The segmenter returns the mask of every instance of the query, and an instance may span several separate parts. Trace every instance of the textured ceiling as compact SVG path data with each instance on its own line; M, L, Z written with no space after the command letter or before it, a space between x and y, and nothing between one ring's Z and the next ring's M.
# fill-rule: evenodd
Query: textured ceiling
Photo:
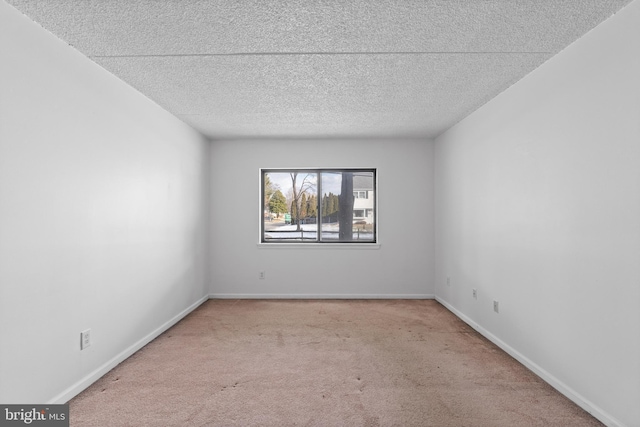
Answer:
M323 0L252 0L165 0L7 0L16 8L172 113L211 138L352 137L432 137L440 134L614 13L632 0L385 0Z

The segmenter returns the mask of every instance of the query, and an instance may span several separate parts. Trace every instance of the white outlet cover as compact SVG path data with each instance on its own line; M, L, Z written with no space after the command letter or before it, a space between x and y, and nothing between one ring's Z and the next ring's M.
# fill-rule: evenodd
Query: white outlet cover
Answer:
M83 350L91 346L91 338L90 334L92 330L88 329L86 330L81 332L81 350Z

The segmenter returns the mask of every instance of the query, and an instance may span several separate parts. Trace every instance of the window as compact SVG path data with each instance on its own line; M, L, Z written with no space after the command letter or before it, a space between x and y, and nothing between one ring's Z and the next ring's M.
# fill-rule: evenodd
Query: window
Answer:
M260 174L261 180L261 230L260 243L376 243L377 236L376 221L376 169L262 169Z

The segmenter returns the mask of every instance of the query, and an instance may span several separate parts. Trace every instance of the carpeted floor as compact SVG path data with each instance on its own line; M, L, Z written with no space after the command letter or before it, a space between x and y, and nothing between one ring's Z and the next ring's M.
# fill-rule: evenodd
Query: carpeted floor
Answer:
M463 426L601 426L599 422L473 330L434 300L210 300L69 402L71 426Z

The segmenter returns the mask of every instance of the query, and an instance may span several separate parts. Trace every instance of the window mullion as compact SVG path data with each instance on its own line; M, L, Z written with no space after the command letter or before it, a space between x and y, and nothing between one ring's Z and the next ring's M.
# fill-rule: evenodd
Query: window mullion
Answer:
M316 215L317 215L316 222L317 235L316 242L322 242L321 228L322 216L321 208L322 206L322 172L318 170L317 175L317 191L316 204L317 202Z

